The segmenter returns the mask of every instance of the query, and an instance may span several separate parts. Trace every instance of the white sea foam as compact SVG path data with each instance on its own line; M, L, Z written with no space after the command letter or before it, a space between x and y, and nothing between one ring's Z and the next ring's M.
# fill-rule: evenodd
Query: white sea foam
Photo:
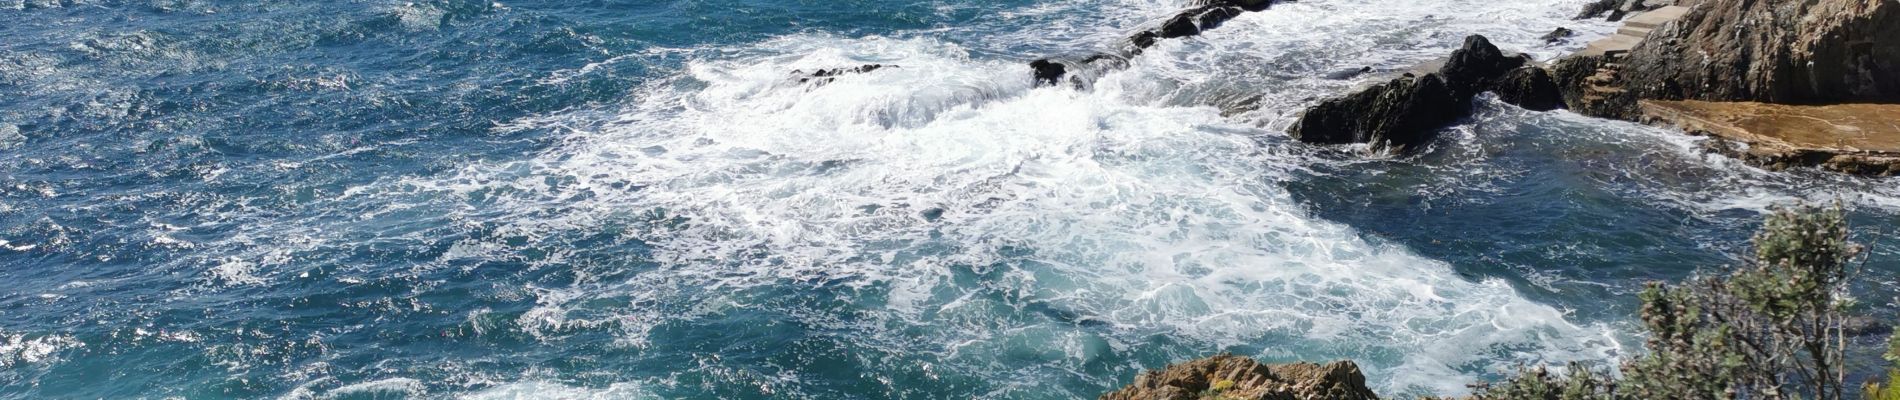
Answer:
M357 222L423 209L447 209L447 221L485 233L460 238L423 271L473 260L526 261L530 268L562 264L562 253L536 260L517 260L519 247L559 248L561 234L618 229L652 247L656 270L608 281L579 266L575 288L522 287L500 296L533 297L535 307L506 322L471 312L468 324L479 336L507 328L550 342L578 331L616 329L624 346L646 347L656 325L717 315L746 306L730 293L778 285L842 285L883 300L867 313L879 323L845 327L862 346L942 357L939 369L979 375L1003 351L1035 343L1065 354L1050 367L1066 370L1108 352L1129 352L1153 334L1169 335L1207 351L1257 345L1279 359L1359 358L1380 389L1459 393L1478 371L1582 359L1612 361L1622 353L1621 335L1603 326L1571 324L1561 310L1528 300L1502 280L1466 280L1445 264L1392 245L1369 242L1349 227L1314 218L1280 185L1317 160L1278 133L1300 106L1360 83L1315 79L1328 70L1361 66L1398 68L1444 55L1472 32L1544 58L1572 49L1539 47L1536 37L1559 24L1600 36L1614 27L1568 19L1580 1L1431 0L1400 5L1371 0L1292 3L1243 16L1199 38L1167 41L1086 89L1032 88L1023 57L1004 56L1020 46L1055 50L1122 39L1134 21L1150 21L1179 8L1175 1L1049 2L967 30L872 38L800 33L734 49L666 49L693 60L677 75L648 84L619 108L567 112L503 122L499 131L536 130L563 136L561 144L525 160L471 164L444 176L396 178L346 190L338 200L382 206L351 209ZM233 239L201 247L240 253L213 260L209 280L226 284L265 284L286 273L288 256L351 241L320 225L270 224L246 228ZM530 379L468 395L472 398L577 398L638 396L637 388L580 389ZM793 72L871 64L898 66L823 82L799 82ZM1259 111L1223 118L1214 104L1252 93L1261 95ZM542 84L557 84L627 58L549 76ZM1075 14L1040 26L1004 26L1012 20ZM1738 197L1693 195L1679 201L1721 203ZM999 309L1023 314L1042 309L1048 319L994 314ZM1658 140L1659 135L1629 127L1632 140Z
M1244 17L1200 39L1163 43L1126 70L1108 73L1090 91L1032 87L1021 60L987 57L934 36L852 38L803 33L692 61L681 76L652 85L614 113L577 112L508 123L509 127L567 131L567 143L527 162L469 166L451 179L414 179L351 192L366 197L437 193L459 198L481 196L513 214L500 229L539 238L553 231L594 229L604 222L659 214L685 223L635 222L662 269L589 292L533 290L540 304L515 323L538 337L586 327L618 326L636 347L651 324L682 316L641 308L613 310L614 318L571 313L586 299L658 297L681 285L727 289L836 281L887 293L885 318L920 327L950 347L907 349L966 358L958 349L993 349L1007 342L1102 335L1116 348L1126 348L1145 332L1166 332L1216 348L1257 344L1300 357L1361 357L1382 388L1460 392L1474 370L1498 370L1517 363L1616 358L1617 335L1602 327L1572 325L1559 310L1524 299L1503 281L1462 279L1447 265L1393 246L1368 243L1350 228L1310 217L1278 183L1302 167L1301 150L1264 138L1278 134L1256 127L1339 85L1305 77L1267 94L1261 116L1231 119L1182 95L1253 67L1240 60L1303 52L1324 65L1301 67L1313 71L1365 62L1395 66L1429 59L1452 49L1465 32L1487 33L1506 45L1530 43L1540 33L1523 27L1563 20L1572 0L1485 5L1494 12L1471 15L1472 1L1436 1L1397 8L1381 2L1297 3ZM1106 333L1072 325L1042 338L1017 337L1028 324L956 317L987 289L960 286L958 270L1005 269L995 287L1021 294L1057 315L1102 322ZM899 66L820 83L798 83L792 71L870 64ZM459 243L445 257L476 257L491 252L492 243ZM1411 38L1394 53L1357 37ZM1142 17L1175 7L1138 4ZM859 332L868 344L896 332ZM1350 48L1349 59L1325 58L1334 48ZM1118 29L1069 36L1120 37Z

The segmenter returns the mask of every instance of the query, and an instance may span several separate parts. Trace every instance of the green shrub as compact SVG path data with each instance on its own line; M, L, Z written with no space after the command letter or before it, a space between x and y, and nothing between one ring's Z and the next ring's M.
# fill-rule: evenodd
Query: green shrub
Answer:
M1888 382L1884 385L1876 382L1867 384L1865 388L1865 400L1900 400L1900 332L1889 339L1889 348L1884 357L1892 364L1888 372Z
M1649 336L1644 345L1648 353L1623 365L1621 380L1573 365L1568 376L1555 376L1542 369L1528 370L1500 384L1481 386L1475 399L1519 400L1788 399L1840 400L1845 397L1843 358L1844 333L1842 327L1851 302L1844 294L1850 266L1863 249L1847 240L1848 229L1842 208L1797 205L1773 211L1752 241L1755 250L1741 267L1727 275L1696 277L1680 285L1650 284L1640 295L1640 317ZM1887 388L1871 386L1868 391L1894 397L1891 382Z

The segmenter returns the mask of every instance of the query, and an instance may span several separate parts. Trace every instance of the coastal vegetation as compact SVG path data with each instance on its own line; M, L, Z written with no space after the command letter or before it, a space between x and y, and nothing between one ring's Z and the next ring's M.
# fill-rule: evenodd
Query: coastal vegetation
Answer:
M1470 400L1826 399L1900 400L1900 335L1889 341L1886 357L1891 364L1887 383L1850 383L1845 348L1850 345L1848 324L1856 302L1846 289L1864 260L1865 248L1849 239L1850 232L1843 207L1798 204L1773 210L1752 240L1752 249L1733 270L1699 276L1677 284L1651 283L1640 293L1640 318L1646 339L1643 354L1620 365L1616 374L1600 366L1570 364L1558 372L1543 366L1528 368L1502 381L1475 384ZM1134 386L1103 398L1159 398L1180 399L1374 398L1361 388L1332 390L1356 397L1306 396L1317 392L1296 390L1303 387L1338 387L1343 383L1364 382L1355 368L1339 368L1352 374L1309 374L1305 380L1274 373L1280 366L1255 364L1242 357L1222 356L1178 365L1143 376ZM1253 396L1236 397L1233 382L1247 382ZM1134 393L1162 394L1157 397L1132 397ZM1193 393L1199 397L1166 396Z

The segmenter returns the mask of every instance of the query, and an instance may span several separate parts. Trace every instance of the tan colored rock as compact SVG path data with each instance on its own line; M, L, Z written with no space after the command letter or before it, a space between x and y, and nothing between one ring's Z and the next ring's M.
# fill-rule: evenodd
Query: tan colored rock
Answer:
M1622 62L1626 88L1640 99L1732 101L1752 101L1788 104L1817 104L1859 102L1900 102L1900 0L1702 0L1672 22L1660 24ZM1652 12L1636 19L1651 18Z
M1820 106L1784 105L1748 102L1650 101L1640 101L1643 122L1673 126L1695 134L1706 135L1721 139L1710 148L1770 169L1809 166L1855 174L1888 176L1900 173L1900 104L1847 104Z
M1326 364L1300 363L1266 365L1246 357L1222 355L1171 365L1162 369L1145 372L1136 378L1134 383L1120 390L1100 396L1102 400L1377 400L1377 396L1365 386L1365 379L1358 367L1350 361L1340 361Z

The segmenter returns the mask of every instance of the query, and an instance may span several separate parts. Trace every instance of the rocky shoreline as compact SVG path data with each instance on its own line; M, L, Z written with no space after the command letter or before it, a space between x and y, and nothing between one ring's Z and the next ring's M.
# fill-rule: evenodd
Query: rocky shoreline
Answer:
M1233 399L1264 400L1375 400L1380 398L1366 386L1365 378L1357 365L1350 361L1340 361L1324 364L1303 363L1263 364L1250 358L1230 355L1219 355L1212 357L1173 364L1162 369L1145 372L1127 387L1101 396L1100 400L1214 400Z
M1817 167L1851 174L1900 175L1900 136L1880 133L1895 129L1889 114L1855 114L1864 110L1884 110L1872 104L1900 104L1900 0L1752 1L1748 0L1604 1L1588 5L1581 17L1604 16L1627 23L1616 35L1591 43L1588 49L1545 65L1517 56L1505 56L1480 36L1473 36L1438 71L1418 76L1409 74L1355 93L1322 101L1305 111L1288 131L1293 138L1313 144L1366 143L1376 152L1405 152L1432 140L1437 131L1468 116L1472 95L1490 90L1506 103L1537 111L1565 108L1583 115L1675 127L1717 138L1710 148L1768 168ZM1687 113L1658 111L1655 101L1698 101L1696 110L1745 121L1819 119L1837 121L1829 124L1729 124L1719 128L1686 119ZM1775 109L1775 116L1751 117L1743 114L1766 109L1756 104L1800 105ZM1842 145L1816 137L1856 138L1858 145ZM1559 28L1546 40L1563 40L1567 29Z

